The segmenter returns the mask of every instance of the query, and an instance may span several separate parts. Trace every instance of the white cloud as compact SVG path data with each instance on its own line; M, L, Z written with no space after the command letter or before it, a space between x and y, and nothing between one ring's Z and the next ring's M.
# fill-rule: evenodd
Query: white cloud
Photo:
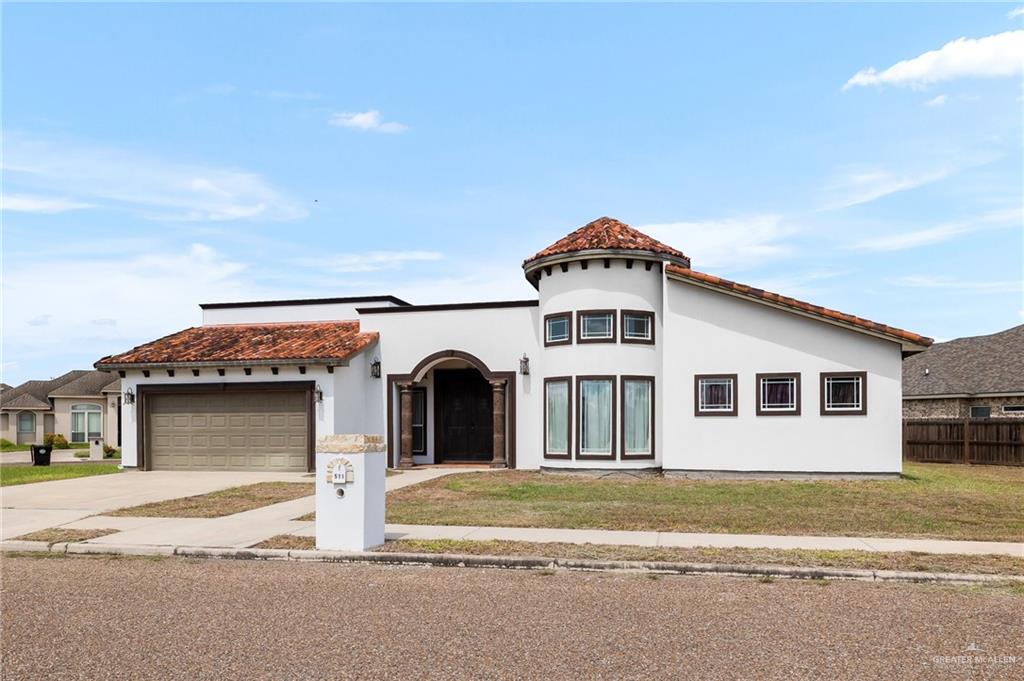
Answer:
M408 129L406 125L396 122L383 122L379 110L370 110L359 113L334 113L329 120L329 125L383 133L399 133L404 132Z
M902 287L936 289L951 289L992 292L1020 292L1024 287L1024 282L1011 280L1001 281L970 281L960 280L949 277L939 277L923 275L912 275L888 280L890 284Z
M785 223L782 216L766 214L745 217L686 222L658 223L637 226L638 230L682 251L693 259L694 268L698 270L708 267L728 267L738 269L761 264L765 261L789 255L793 252L793 247L785 240L799 232L798 228Z
M867 203L892 194L917 188L945 178L953 174L957 169L953 164L945 164L933 169L895 172L882 168L852 170L826 188L826 209L839 209Z
M941 94L937 96L926 101L924 104L929 107L937 107L941 106L945 104L947 100L947 95Z
M860 241L851 246L852 250L879 252L897 251L944 242L964 234L992 229L1000 229L1012 226L1020 226L1024 215L1019 208L987 213L972 219L950 222L919 230L894 234L888 234Z
M1003 77L1016 75L1024 71L1024 30L1015 30L975 39L962 37L945 44L941 49L926 52L914 58L898 62L886 69L879 71L872 67L857 72L843 86L843 91L856 86L888 85L918 88L934 83L965 77Z
M1024 16L1024 6L1018 7L1010 11L1007 16L1008 18L1013 19L1017 17Z
M317 268L336 273L355 273L397 269L410 262L417 262L436 261L443 258L443 254L435 251L373 251L362 253L345 253L316 258L296 260L296 263L308 267Z
M239 170L170 161L116 148L81 143L69 140L52 141L29 137L5 131L4 169L5 185L62 195L73 194L95 206L126 210L147 219L179 221L224 221L244 219L288 220L304 217L307 211L292 198L269 184L258 174Z
M5 193L0 200L0 206L3 210L15 212L53 214L94 207L90 204L65 197L43 196Z

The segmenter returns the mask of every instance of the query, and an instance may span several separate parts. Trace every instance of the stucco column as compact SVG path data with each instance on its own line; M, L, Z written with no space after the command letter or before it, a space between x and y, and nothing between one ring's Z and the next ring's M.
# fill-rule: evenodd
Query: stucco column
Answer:
M506 381L503 379L490 381L492 387L493 417L493 456L491 464L491 468L503 468L507 467L505 447L506 438L505 433L506 428L505 407L505 389Z
M412 425L413 413L412 399L413 393L411 383L399 384L400 396L400 455L397 468L412 468L414 464L412 453L413 445Z

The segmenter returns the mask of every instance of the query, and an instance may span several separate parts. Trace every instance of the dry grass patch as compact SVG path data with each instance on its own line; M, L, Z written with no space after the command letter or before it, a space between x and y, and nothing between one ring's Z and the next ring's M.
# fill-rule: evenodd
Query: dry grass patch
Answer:
M104 514L114 516L159 517L197 517L208 518L225 516L300 498L314 494L314 484L302 482L264 482L255 484L229 488L205 494L162 501L117 510Z
M921 537L997 541L1022 541L1024 529L1024 468L925 464L905 464L903 477L897 480L827 481L700 481L668 478L612 479L528 471L475 472L450 475L388 493L386 518L390 523L569 528L758 534Z
M779 565L801 567L823 567L852 569L971 573L1009 575L1024 575L1024 560L1008 556L931 554L912 552L887 553L849 550L838 551L731 548L686 548L554 543L538 543L511 541L432 540L392 540L376 550L386 552L437 553L499 556L510 555L549 558L630 561L650 561L750 565Z
M310 550L315 549L315 538L295 535L282 534L271 537L250 547L251 548L283 549L290 550Z
M59 528L49 528L20 536L15 538L17 540L45 542L50 545L58 543L73 542L81 542L116 533L121 530L111 529L81 529Z

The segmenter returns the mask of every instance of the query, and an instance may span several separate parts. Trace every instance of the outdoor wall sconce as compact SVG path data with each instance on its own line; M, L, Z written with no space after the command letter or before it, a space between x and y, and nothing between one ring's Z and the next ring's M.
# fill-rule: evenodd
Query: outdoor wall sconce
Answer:
M124 393L122 399L124 404L130 405L135 403L135 395L132 389L129 387Z
M530 371L530 361L527 355L524 353L522 357L519 361L519 373L522 375L529 375Z
M323 403L323 391L320 385L317 383L314 389L314 395L316 403Z
M375 357L371 363L370 367L370 371L371 377L379 379L381 376L381 363L380 359Z

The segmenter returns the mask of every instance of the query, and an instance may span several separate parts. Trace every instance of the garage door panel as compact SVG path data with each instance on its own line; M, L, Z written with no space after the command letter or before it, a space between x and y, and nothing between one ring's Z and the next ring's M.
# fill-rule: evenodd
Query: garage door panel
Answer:
M309 443L308 424L308 394L301 391L265 391L261 392L185 393L156 394L147 397L149 454L153 469L208 470L306 470Z

